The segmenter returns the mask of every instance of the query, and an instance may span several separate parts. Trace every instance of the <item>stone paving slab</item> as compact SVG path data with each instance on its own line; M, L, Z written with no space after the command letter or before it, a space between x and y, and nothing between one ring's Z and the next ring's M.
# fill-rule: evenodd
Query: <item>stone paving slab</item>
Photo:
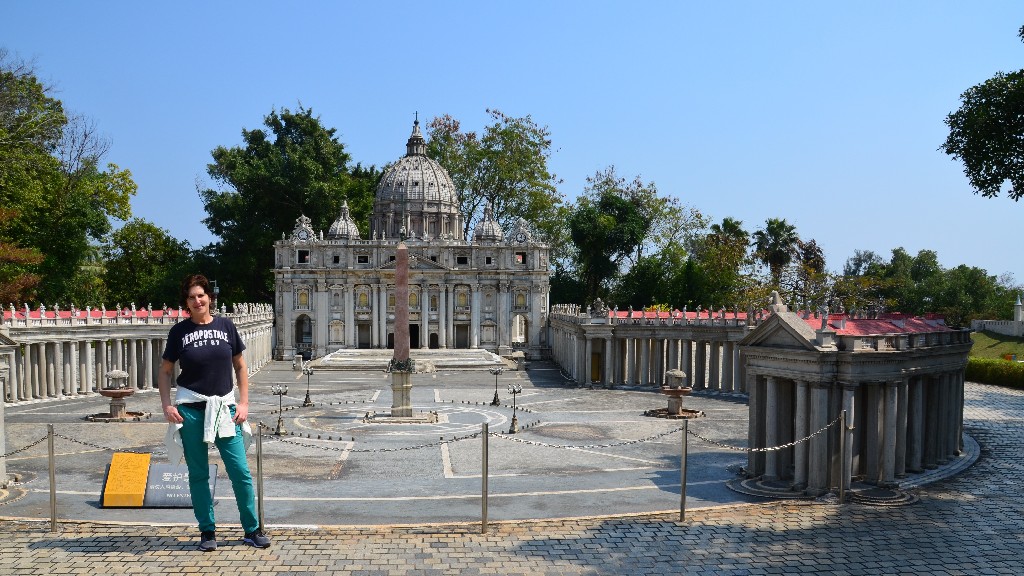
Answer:
M221 548L207 555L195 550L195 533L183 526L63 522L51 534L48 522L0 521L0 574L301 574L324 575L444 574L581 575L626 574L831 574L1018 574L1024 571L1024 499L1020 494L1024 471L1024 391L968 384L965 426L981 448L977 463L958 475L915 490L921 501L911 506L888 508L849 504L775 502L738 505L687 511L686 521L679 524L677 515L663 514L492 524L487 534L480 534L480 524L445 524L422 526L335 527L315 529L271 528L274 545L265 551L241 546L236 527L221 528Z

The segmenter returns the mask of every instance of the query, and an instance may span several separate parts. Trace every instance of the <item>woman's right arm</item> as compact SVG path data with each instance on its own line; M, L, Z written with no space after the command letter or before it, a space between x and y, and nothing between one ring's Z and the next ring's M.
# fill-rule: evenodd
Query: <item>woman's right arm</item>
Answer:
M158 377L158 384L164 416L169 423L180 423L184 420L180 415L176 407L171 400L171 381L174 363L166 359L162 359Z

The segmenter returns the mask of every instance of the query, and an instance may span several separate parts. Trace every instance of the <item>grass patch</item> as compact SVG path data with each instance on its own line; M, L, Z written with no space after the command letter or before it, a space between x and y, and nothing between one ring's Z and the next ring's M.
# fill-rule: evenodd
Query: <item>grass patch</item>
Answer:
M971 336L974 343L970 353L972 357L996 359L1002 359L1007 354L1016 354L1017 360L1024 360L1024 338L1003 335L992 332L973 332Z

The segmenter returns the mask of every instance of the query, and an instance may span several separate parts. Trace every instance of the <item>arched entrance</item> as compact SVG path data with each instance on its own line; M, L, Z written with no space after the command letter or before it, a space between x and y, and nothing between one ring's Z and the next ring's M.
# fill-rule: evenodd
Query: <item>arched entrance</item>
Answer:
M312 358L313 342L313 336L312 321L309 316L304 314L296 317L294 328L294 346L297 354L301 355L303 359L308 360Z

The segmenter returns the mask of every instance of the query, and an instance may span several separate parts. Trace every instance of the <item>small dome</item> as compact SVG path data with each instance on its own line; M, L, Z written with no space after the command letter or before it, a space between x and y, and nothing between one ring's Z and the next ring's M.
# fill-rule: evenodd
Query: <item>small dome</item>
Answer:
M490 204L485 206L483 219L477 225L474 231L474 240L478 241L501 242L504 238L504 234L497 221L494 220Z
M335 239L360 239L359 231L357 226L350 216L349 209L346 201L344 200L339 217L333 222L328 232L328 238Z

